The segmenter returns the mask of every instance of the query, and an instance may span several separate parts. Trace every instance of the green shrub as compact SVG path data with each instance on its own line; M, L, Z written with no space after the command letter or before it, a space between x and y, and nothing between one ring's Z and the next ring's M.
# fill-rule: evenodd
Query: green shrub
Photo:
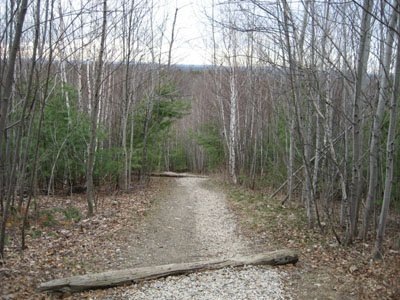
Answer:
M34 231L30 233L31 237L35 239L41 236L42 232L39 230L34 230Z
M57 221L54 216L54 209L50 210L44 210L40 212L40 222L42 226L51 227L57 225L58 222Z
M63 210L64 215L67 220L72 220L76 223L78 223L83 217L83 216L79 210L77 208L73 207L69 207L69 208Z

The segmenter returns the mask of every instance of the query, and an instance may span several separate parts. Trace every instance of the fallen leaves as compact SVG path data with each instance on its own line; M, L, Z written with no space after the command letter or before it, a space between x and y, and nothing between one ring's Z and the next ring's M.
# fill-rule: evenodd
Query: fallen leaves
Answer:
M296 248L301 252L300 259L295 267L287 266L281 267L291 276L286 282L290 293L298 299L400 299L400 251L390 248L400 229L400 224L394 220L400 220L399 212L391 212L392 223L386 230L385 255L383 261L371 261L371 253L373 246L372 236L368 242L355 241L353 245L346 247L339 245L333 235L316 230L308 229L304 209L292 207L293 208L279 206L280 199L270 200L258 192L239 187L223 186L231 200L232 207L238 217L242 233L255 241L256 247L272 249L287 248ZM335 229L339 232L340 228Z
M48 212L37 219L37 221L30 219L31 226L27 232L26 239L27 249L21 253L19 247L20 243L19 228L13 222L9 229L9 241L6 247L6 262L0 269L0 299L51 299L55 297L35 293L35 289L40 282L62 277L124 267L124 252L127 247L127 240L151 206L152 200L162 187L162 182L158 179L154 179L151 187L133 189L126 193L100 194L101 206L94 217L88 219L83 217L86 212L86 200L84 195L74 195L70 197L42 197L36 201L40 206L40 210ZM99 299L93 292L89 295L80 295L79 299ZM62 297L68 298L69 294ZM73 213L70 217L67 213ZM80 212L79 217L76 211Z

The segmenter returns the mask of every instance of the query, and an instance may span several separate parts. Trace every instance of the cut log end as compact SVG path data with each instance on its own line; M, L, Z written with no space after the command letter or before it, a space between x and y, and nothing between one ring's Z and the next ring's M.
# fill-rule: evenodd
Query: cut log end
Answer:
M188 263L172 264L112 271L71 277L49 281L41 284L37 289L38 293L44 291L66 293L80 292L86 290L112 287L165 277L175 275L181 275L193 273L198 271L213 270L229 267L237 267L247 265L269 265L274 266L288 264L296 264L299 258L298 254L294 250L285 249L276 251L247 256L240 256L224 260L218 259Z

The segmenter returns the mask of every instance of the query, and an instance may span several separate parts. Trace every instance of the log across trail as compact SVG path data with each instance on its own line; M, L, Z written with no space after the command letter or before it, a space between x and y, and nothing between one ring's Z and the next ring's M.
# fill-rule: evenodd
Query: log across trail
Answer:
M298 254L292 250L274 250L273 246L254 249L247 238L239 233L234 214L230 210L224 193L212 184L209 179L190 174L164 173L169 186L162 195L161 199L152 207L152 211L144 218L142 223L126 237L126 253L123 259L123 263L114 270L98 273L76 276L48 281L43 283L38 287L37 291L62 292L80 292L86 290L104 288L130 284L175 275L188 274L203 271L250 265L271 265L294 264L298 261ZM116 261L122 257L115 257ZM124 269L119 268L124 265Z
M178 178L207 178L209 177L205 175L201 175L186 173L179 173L173 172L167 171L169 172L153 172L151 175L151 176L156 177L161 177Z
M49 281L41 284L38 288L39 292L47 291L54 292L78 292L91 289L105 288L128 284L165 277L173 275L178 275L189 274L194 272L219 269L227 267L237 267L247 265L271 265L273 266L287 264L295 264L298 260L298 254L292 250L285 249L270 252L247 256L240 256L229 259L218 259L189 263L171 264L156 266L136 268L83 275Z

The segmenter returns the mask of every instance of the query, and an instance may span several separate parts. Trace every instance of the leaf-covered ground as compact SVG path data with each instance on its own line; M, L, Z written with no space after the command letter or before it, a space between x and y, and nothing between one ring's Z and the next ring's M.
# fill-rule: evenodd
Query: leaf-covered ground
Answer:
M154 178L149 188L139 187L123 193L113 193L99 192L97 200L97 214L91 218L86 218L86 201L85 194L76 194L69 196L40 197L36 203L40 208L40 214L30 220L30 227L27 233L27 249L20 251L20 217L16 215L8 221L9 232L4 264L0 266L0 299L51 299L58 298L58 296L35 293L35 289L41 282L56 278L112 269L121 269L126 267L127 236L134 231L140 221L148 211L153 201L163 187L163 181ZM91 292L86 295L79 296L79 299L90 299ZM63 295L72 299L76 299L76 295Z
M375 262L370 259L374 244L372 237L366 242L356 241L352 246L346 247L341 246L334 237L327 224L323 223L325 233L318 229L311 230L307 228L307 222L304 209L300 207L292 208L284 207L280 204L283 198L277 196L271 201L268 196L270 191L252 191L247 189L223 185L233 209L237 214L242 233L248 236L259 248L296 248L300 253L300 262L295 266L282 266L291 275L286 286L293 298L301 300L316 299L400 299L400 256L399 251L395 249L394 244L400 230L400 214L392 211L387 227L384 257L382 261Z
M113 289L92 291L71 295L54 295L38 294L34 291L40 282L56 278L93 272L130 267L127 263L127 256L129 252L129 238L149 212L152 203L170 188L167 181L161 178L153 178L149 188L137 188L125 193L99 193L96 216L89 219L85 218L86 210L86 201L84 193L66 197L41 197L36 203L42 212L30 221L30 227L27 233L27 249L21 253L19 231L20 220L17 215L8 222L10 235L8 241L5 264L0 267L0 299L115 299L109 295L118 295L123 287ZM223 188L226 192L241 228L241 233L247 236L253 244L252 248L262 251L289 247L298 249L301 255L299 263L282 267L290 276L287 280L286 287L294 299L400 299L400 253L392 247L399 230L399 215L392 212L388 227L383 261L374 262L370 260L373 243L372 239L365 243L360 241L349 247L340 246L326 226L326 233L308 229L303 208L281 207L279 197L268 201L268 191L255 191L224 185Z

